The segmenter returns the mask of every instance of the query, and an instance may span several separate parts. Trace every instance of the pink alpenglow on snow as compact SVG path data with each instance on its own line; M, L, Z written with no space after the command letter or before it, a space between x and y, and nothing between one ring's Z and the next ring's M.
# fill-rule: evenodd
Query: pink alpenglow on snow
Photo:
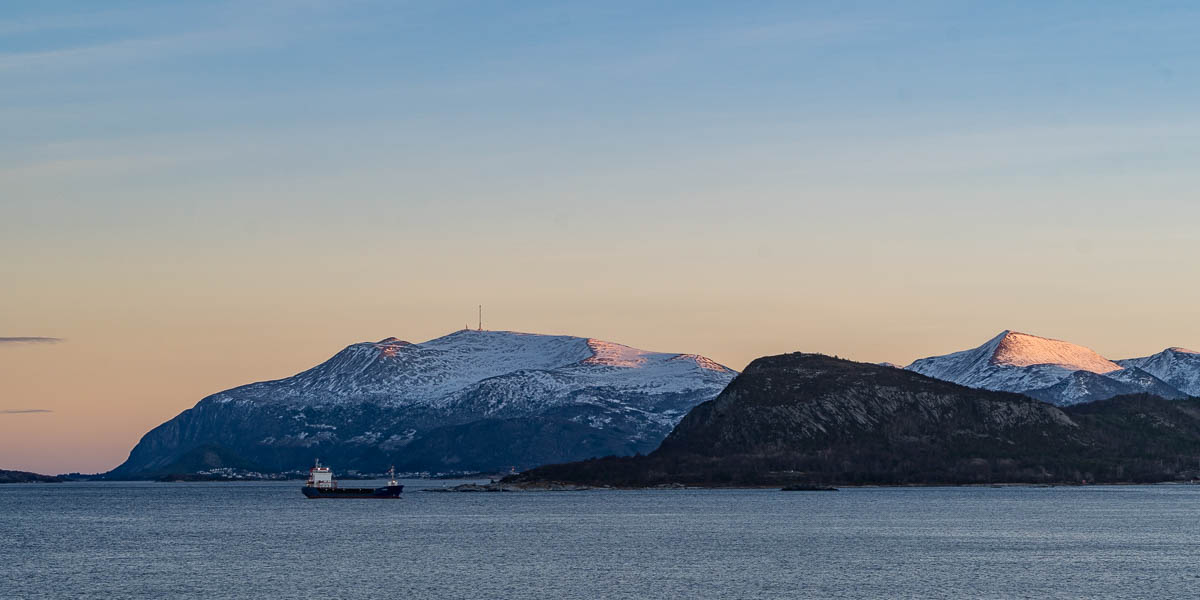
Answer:
M1089 348L1063 341L1035 336L1019 332L1005 331L999 337L999 341L992 356L992 364L1015 366L1052 365L1065 367L1075 370L1083 370L1101 374L1119 370L1121 366L1105 358Z

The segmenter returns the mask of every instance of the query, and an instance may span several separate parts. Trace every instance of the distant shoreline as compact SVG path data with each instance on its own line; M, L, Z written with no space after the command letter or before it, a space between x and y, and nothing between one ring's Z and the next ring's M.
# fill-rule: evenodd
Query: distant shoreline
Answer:
M539 492L562 491L660 491L693 490L777 490L787 486L773 485L750 485L708 486L677 484L662 484L632 487L628 486L594 485L550 481L526 483L518 482L509 483L495 482L487 484L455 486L463 489L447 488L433 488L425 491L450 492ZM888 489L911 488L1043 488L1066 487L1079 488L1092 487L1175 486L1200 485L1200 482L1186 481L1162 481L1158 482L1055 483L966 483L962 484L942 483L868 484L828 484L828 487L840 489Z
M44 475L36 473L23 471L9 470L0 470L0 484L13 483L60 483L66 481L62 478L57 476Z
M412 481L491 481L487 483L467 484L471 489L461 491L573 491L596 490L631 491L658 490L732 490L779 489L790 484L780 483L721 485L700 485L677 482L658 483L653 485L633 486L581 482L545 481L506 481L494 475L469 474L457 477L400 477ZM1200 481L1163 480L1159 481L1066 482L1012 482L972 483L933 482L919 483L822 483L818 485L847 489L950 488L1033 488L1131 486L1179 486L1200 485ZM156 478L118 479L91 477L50 476L29 472L0 470L0 483L70 483L93 482L118 483L142 482L157 483L247 483L304 481L302 477L227 478L196 474L176 475ZM385 477L358 476L352 479L366 481L387 479ZM454 489L431 487L430 491L451 491Z

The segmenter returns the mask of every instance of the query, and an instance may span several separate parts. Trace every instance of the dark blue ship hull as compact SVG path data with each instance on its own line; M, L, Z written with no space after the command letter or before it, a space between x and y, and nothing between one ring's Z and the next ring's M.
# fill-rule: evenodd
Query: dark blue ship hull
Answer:
M400 498L404 485L395 485L376 488L318 488L311 486L302 486L302 493L310 499L325 498Z

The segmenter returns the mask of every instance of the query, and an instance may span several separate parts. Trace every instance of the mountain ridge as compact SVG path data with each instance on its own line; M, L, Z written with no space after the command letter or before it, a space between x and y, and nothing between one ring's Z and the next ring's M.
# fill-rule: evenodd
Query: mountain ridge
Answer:
M737 372L696 354L650 352L593 338L500 331L462 330L417 344L394 338L350 344L322 363L289 377L234 387L203 398L195 406L145 434L113 476L155 475L193 448L206 445L227 450L228 457L283 471L302 467L318 454L343 468L381 469L391 463L408 470L482 470L525 466L593 453L632 453L652 449L693 405L715 396ZM536 439L506 439L516 432Z

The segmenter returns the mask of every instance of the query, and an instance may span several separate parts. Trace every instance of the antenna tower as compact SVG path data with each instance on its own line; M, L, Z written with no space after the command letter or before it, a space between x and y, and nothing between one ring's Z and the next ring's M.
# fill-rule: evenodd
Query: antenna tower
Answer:
M481 331L482 331L482 305L479 305L478 311L479 311L478 329L476 330Z

